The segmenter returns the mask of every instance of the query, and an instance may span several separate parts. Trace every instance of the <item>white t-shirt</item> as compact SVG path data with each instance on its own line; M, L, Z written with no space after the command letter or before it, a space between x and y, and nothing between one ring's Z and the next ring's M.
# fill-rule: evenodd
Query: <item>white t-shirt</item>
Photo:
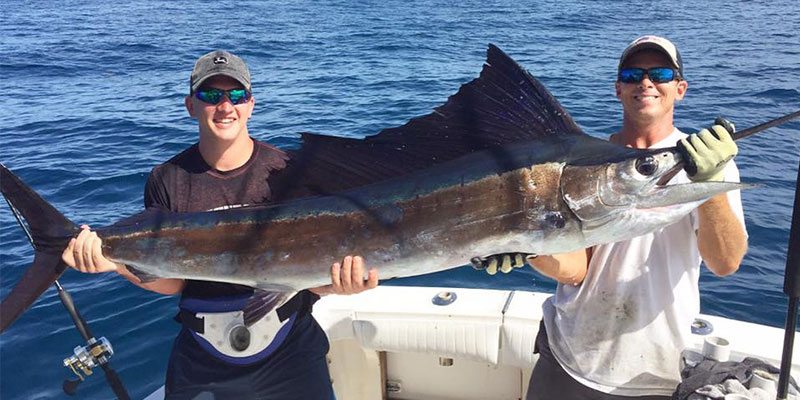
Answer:
M595 246L585 279L580 286L558 285L555 295L543 304L544 320L552 353L566 371L584 385L603 392L626 396L657 395L671 395L680 382L679 353L687 346L693 319L700 313L699 281L701 259L697 245L697 210L672 224L649 234L625 241ZM744 225L743 213L739 191L728 192L728 199L733 211ZM675 129L672 134L650 148L672 147L685 134ZM725 181L739 182L738 168L731 161L725 169ZM690 181L682 170L671 182L684 183Z

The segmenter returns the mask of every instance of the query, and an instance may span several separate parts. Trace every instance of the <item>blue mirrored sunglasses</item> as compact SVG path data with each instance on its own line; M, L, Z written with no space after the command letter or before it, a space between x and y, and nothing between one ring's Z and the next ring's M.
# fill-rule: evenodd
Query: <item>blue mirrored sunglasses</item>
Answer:
M618 81L625 83L640 83L646 74L653 83L666 83L680 78L679 74L672 68L660 67L656 67L654 68L645 69L639 68L620 68L618 75Z
M235 105L241 104L246 102L251 98L251 93L245 89L237 89L225 90L213 88L209 88L205 89L200 89L195 92L195 97L200 100L206 103L215 105L220 103L226 95L230 99L231 103Z

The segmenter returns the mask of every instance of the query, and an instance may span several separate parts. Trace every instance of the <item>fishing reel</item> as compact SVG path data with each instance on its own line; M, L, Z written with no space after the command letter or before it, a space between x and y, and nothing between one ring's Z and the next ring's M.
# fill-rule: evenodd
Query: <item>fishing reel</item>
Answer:
M93 337L87 341L87 345L74 347L73 355L63 360L64 366L70 369L78 378L77 380L65 380L63 384L64 392L69 395L75 394L78 384L85 380L85 378L92 374L94 368L106 364L114 352L110 342L104 336L98 340Z

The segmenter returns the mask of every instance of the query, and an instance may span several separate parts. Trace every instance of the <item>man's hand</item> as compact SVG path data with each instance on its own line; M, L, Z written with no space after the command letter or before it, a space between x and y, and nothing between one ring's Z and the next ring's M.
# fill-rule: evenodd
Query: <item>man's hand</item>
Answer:
M378 273L376 269L370 269L368 273L368 278L364 280L364 272L365 270L363 258L359 256L346 256L341 263L337 262L331 265L331 284L329 285L308 289L321 296L328 294L336 294L345 295L356 294L376 287L378 283Z
M470 261L474 269L479 270L483 270L490 275L495 275L498 270L503 273L507 273L511 271L515 268L520 268L530 261L527 260L537 257L536 255L528 253L500 253L482 257L473 257Z
M62 259L66 264L74 269L84 273L99 273L112 271L116 271L120 266L104 257L101 250L102 244L102 240L86 225L82 225L80 234L75 238L71 239L67 247L62 254Z
M145 283L131 273L125 265L116 263L106 258L102 253L102 240L86 225L81 225L82 230L76 238L71 239L67 247L62 254L62 261L69 266L78 271L85 273L99 273L115 271L139 287L158 293L168 295L179 294L183 289L186 282L182 279L159 279Z
M738 154L738 148L731 136L735 131L734 125L728 121L718 117L711 129L704 129L681 140L678 146L688 158L686 166L686 170L691 180L696 182L709 181L722 181L724 177L724 169L727 163Z

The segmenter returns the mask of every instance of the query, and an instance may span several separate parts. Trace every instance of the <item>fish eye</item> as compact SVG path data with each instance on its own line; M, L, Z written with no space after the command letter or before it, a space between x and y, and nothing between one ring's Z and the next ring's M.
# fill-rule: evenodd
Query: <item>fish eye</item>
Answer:
M636 160L635 165L636 171L645 176L649 176L653 175L656 171L658 166L658 163L653 156L648 155L648 156L641 157Z

